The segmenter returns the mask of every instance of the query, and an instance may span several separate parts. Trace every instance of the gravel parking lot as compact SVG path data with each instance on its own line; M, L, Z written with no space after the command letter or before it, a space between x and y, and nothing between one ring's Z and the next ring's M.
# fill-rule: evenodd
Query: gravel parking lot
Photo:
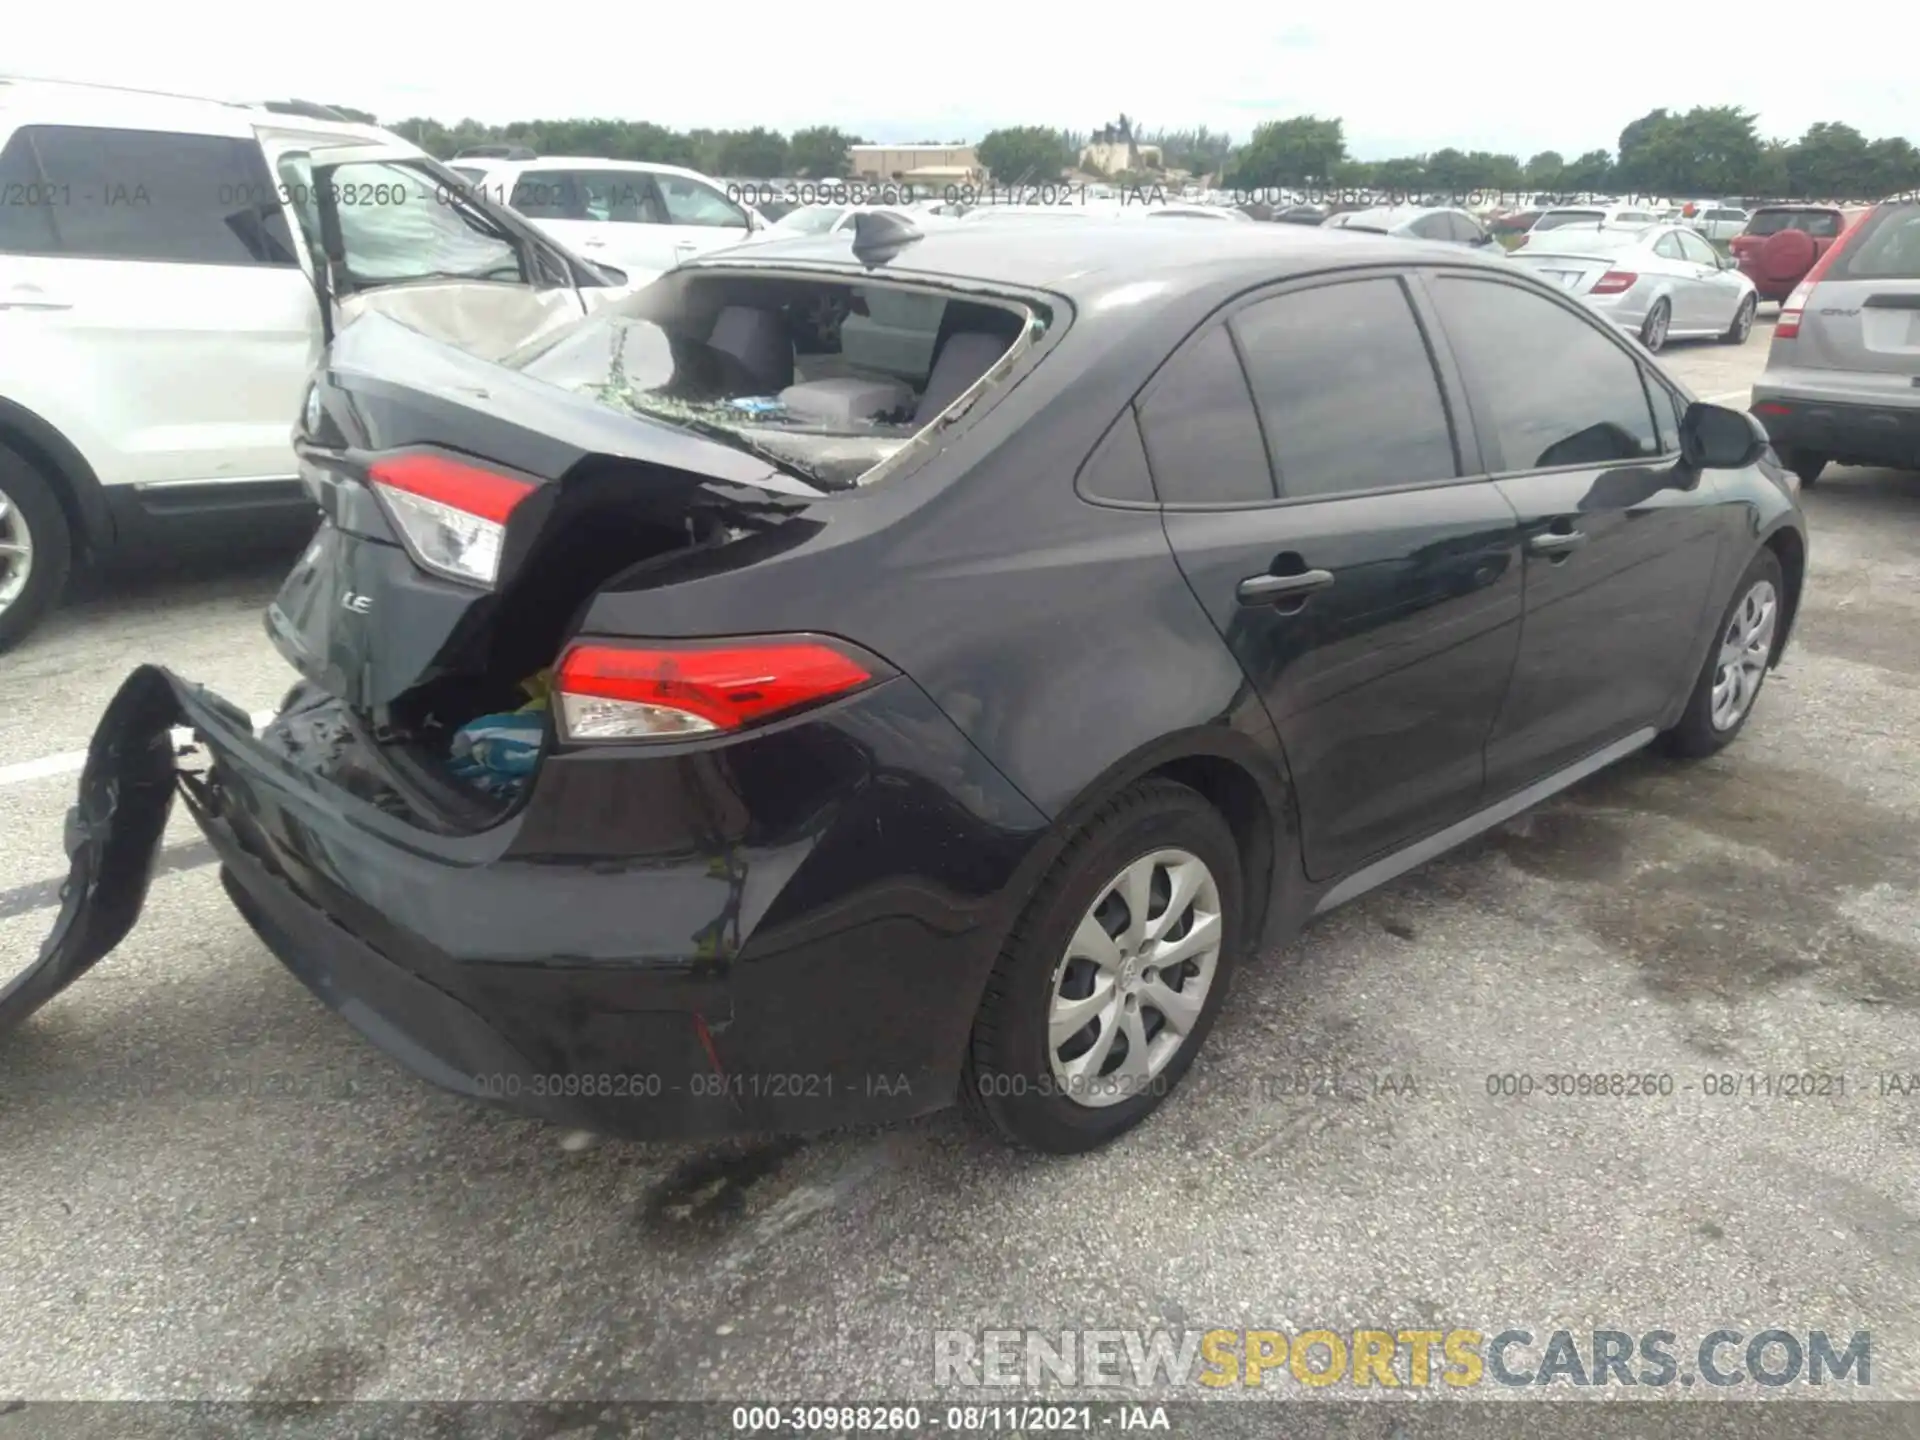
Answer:
M952 1114L894 1130L752 1144L563 1146L558 1131L484 1111L411 1080L366 1046L267 955L229 906L189 822L177 815L142 925L101 968L0 1047L0 1394L44 1398L932 1398L932 1330L999 1327L1645 1329L1872 1332L1874 1398L1920 1396L1920 695L1920 476L1834 468L1808 497L1814 569L1797 640L1737 746L1693 768L1641 757L1341 912L1246 968L1206 1054L1177 1101L1108 1151L1073 1161L1012 1158L978 1139ZM135 662L158 659L254 708L272 705L289 681L258 620L289 555L203 573L119 577L67 609L5 661L0 755L0 950L10 971L36 949L51 919L74 764L106 699ZM1675 345L1667 362L1703 395L1743 405L1769 342L1770 306L1748 346ZM1670 1096L1494 1099L1487 1077L1567 1072L1672 1076ZM1844 1094L1784 1097L1745 1076L1843 1075Z

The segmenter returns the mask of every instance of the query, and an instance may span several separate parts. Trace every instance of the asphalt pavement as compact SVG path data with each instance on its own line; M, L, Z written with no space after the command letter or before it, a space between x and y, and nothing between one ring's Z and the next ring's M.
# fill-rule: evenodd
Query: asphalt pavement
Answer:
M1737 745L1703 764L1637 758L1314 926L1297 944L1246 965L1200 1065L1154 1121L1102 1153L1065 1161L1003 1154L950 1113L893 1130L726 1144L565 1143L560 1131L482 1110L412 1079L363 1043L268 956L224 898L188 821L176 816L143 921L117 953L0 1047L0 1398L293 1400L954 1398L934 1381L936 1330L1385 1328L1674 1331L1870 1333L1872 1398L1920 1397L1920 1092L1920 891L1920 476L1835 468L1809 495L1813 572L1797 639ZM272 707L292 677L264 639L259 614L292 556L107 579L0 664L0 967L22 964L50 924L77 761L105 700L135 663L158 659L254 709ZM1742 404L1770 341L1767 315L1746 346L1674 345L1667 361L1702 393ZM1495 1095L1505 1076L1653 1076L1649 1094ZM1274 1381L1257 1394L1312 1400L1348 1392Z

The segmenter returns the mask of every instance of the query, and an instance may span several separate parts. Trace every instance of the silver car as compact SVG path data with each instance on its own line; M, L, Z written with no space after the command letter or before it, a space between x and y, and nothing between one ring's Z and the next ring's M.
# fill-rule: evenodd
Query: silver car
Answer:
M1810 486L1829 462L1920 469L1920 201L1908 199L1878 204L1846 230L1782 304L1765 370L1753 389L1752 411L1766 428L1783 463Z
M1564 226L1542 235L1537 231L1509 258L1578 297L1618 328L1638 337L1649 351L1659 351L1669 338L1716 337L1730 344L1743 344L1750 334L1758 301L1754 283L1688 227L1673 225L1614 226L1586 224Z
M1528 231L1528 244L1533 243L1533 237L1567 226L1583 226L1595 224L1627 225L1655 223L1659 218L1652 209L1627 205L1592 204L1559 206L1543 210Z
M1746 210L1735 207L1707 207L1695 216L1690 223L1693 229L1709 241L1727 242L1737 235L1744 233L1750 217Z
M1444 241L1480 247L1492 245L1495 239L1489 230L1467 211L1450 207L1399 206L1373 208L1335 214L1325 221L1326 227L1361 230L1413 238Z

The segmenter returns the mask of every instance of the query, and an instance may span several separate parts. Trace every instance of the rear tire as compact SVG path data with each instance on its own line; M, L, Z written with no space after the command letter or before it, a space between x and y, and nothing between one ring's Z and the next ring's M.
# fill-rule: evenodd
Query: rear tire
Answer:
M1670 307L1663 297L1656 300L1643 321L1639 337L1644 347L1651 353L1658 353L1664 348L1670 323Z
M65 512L47 479L33 466L12 450L0 445L0 652L8 649L31 631L57 602L65 586L72 564L72 538Z
M1793 449L1781 449L1776 446L1776 453L1784 467L1798 478L1803 488L1810 488L1815 485L1829 462L1828 457Z
M1709 651L1680 721L1660 738L1669 753L1684 758L1701 758L1723 749L1737 737L1751 715L1772 660L1784 614L1786 592L1780 562L1772 550L1762 546L1737 584L1732 598L1717 627Z
M1750 294L1742 299L1728 330L1721 337L1723 343L1735 345L1744 344L1750 336L1757 308L1757 297Z
M1128 788L1101 808L1060 855L1007 938L977 1013L962 1079L962 1103L976 1122L1011 1144L1054 1154L1077 1154L1103 1145L1143 1121L1172 1090L1201 1050L1228 988L1246 922L1239 850L1223 817L1194 790L1154 777ZM1086 1024L1071 1033L1057 1027L1075 1004L1085 1006ZM1128 877L1143 873L1150 879L1130 892ZM1141 897L1140 915L1134 915L1128 893ZM1127 1072L1136 1061L1150 1073Z

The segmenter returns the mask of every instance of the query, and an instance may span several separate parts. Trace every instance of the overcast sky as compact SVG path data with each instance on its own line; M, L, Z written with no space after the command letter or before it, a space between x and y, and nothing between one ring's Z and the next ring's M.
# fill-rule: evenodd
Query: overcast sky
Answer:
M1920 144L1920 4L1899 0L1852 13L1838 32L1783 11L1776 21L1741 5L1619 0L1597 7L1469 3L1316 6L1301 20L1273 18L1263 5L1045 6L1027 0L888 7L731 0L724 4L457 5L356 7L216 2L134 8L20 1L11 7L0 64L9 72L246 99L297 97L369 109L388 123L413 115L492 121L598 115L653 121L676 129L834 124L877 141L975 138L998 126L1033 122L1086 131L1124 110L1149 128L1207 125L1243 141L1259 122L1309 112L1343 117L1351 153L1364 160L1453 146L1519 154L1613 148L1622 125L1651 108L1732 103L1757 112L1762 136L1796 137L1813 121L1844 120L1873 138L1901 133Z

